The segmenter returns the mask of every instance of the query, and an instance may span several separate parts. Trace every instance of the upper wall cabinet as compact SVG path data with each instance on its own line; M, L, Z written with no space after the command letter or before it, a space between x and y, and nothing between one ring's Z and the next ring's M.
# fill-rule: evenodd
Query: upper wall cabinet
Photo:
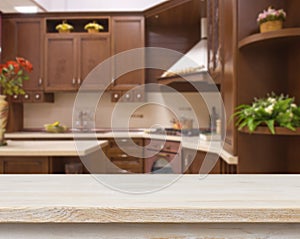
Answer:
M182 54L186 53L190 50L200 41L201 35L201 27L200 23L201 17L206 17L206 1L198 0L174 0L164 2L164 3L150 9L145 13L146 19L146 41L147 47L156 47L168 50L176 51L177 54L165 54L158 59L155 59L149 54L146 59L148 65L158 65L162 69L156 68L147 69L147 76L146 83L157 83L163 73L167 70L181 58ZM187 70L188 66L186 66L181 70L183 71ZM178 90L182 90L183 86L179 85ZM183 87L188 89L194 87ZM173 80L174 85L178 85Z
M24 82L24 90L43 90L43 61L42 57L43 43L43 35L42 37L43 27L42 20L38 18L27 19L19 18L14 19L3 19L3 44L2 61L13 60L16 56L23 57L29 60L34 66L34 70L29 74L30 80ZM28 36L30 33L30 37Z
M144 18L141 16L117 16L112 18L112 54L113 56L126 51L138 48L141 48L145 46L144 33ZM129 52L128 56L116 57L113 64L113 75L114 83L113 88L122 85L139 85L144 84L144 69L132 71L128 73L117 78L117 76L127 71L126 67L130 66L130 63L139 62L144 62L144 54L135 54L135 57L132 57Z
M44 26L42 18L23 18L19 17L17 18L7 18L3 19L2 46L2 61L12 60L16 57L23 57L30 61L33 65L34 69L31 73L28 73L30 80L24 82L24 89L26 92L26 94L22 96L13 95L13 100L19 102L34 102L53 101L53 96L48 94L49 95L43 95L44 85L44 79L43 56L43 38Z
M45 44L45 88L47 92L64 91L74 91L78 90L84 80L87 76L95 67L106 59L110 57L110 48L109 17L103 18L76 19L72 18L66 20L68 24L72 25L74 29L69 33L60 33L55 29L56 25L61 24L62 20L52 19L46 19L47 29ZM90 22L94 22L94 21L103 26L103 30L96 33L88 33L83 27ZM88 87L92 89L96 87L99 89L99 84L106 85L101 81L109 82L112 77L106 76L104 80L102 74L94 84L89 82Z
M111 87L112 93L112 101L117 101L120 99L127 102L134 101L143 101L144 97L144 93L142 89L130 91L129 90L137 86L143 85L145 81L144 61L145 61L144 51L142 50L134 53L129 51L137 48L142 48L145 46L144 27L144 16L116 16L112 18L112 57L113 55L112 70L113 74L112 78L113 82ZM132 66L141 63L141 69L131 70Z
M74 35L70 34L62 34L56 35L46 35L45 61L46 91L52 92L55 91L76 91L80 86L90 71L100 63L110 56L110 36L104 36L91 34L90 36L79 34ZM99 77L99 81L101 81L101 77Z

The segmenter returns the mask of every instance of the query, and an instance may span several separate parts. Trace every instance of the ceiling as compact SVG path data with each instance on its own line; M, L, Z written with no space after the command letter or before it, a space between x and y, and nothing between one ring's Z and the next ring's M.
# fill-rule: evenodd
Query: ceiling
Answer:
M79 0L0 0L0 10L4 13L12 13L17 11L13 8L16 6L39 6L39 12L66 12L70 11L83 12L93 11L95 12L99 11L103 12L108 11L143 11L151 7L169 0L83 0L85 1Z

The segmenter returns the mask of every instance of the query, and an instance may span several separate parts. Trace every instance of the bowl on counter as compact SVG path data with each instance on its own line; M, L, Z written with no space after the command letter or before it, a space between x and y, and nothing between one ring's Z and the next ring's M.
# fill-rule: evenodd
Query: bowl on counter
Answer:
M68 128L66 126L62 125L61 125L45 124L44 126L44 130L49 133L64 133L68 131Z

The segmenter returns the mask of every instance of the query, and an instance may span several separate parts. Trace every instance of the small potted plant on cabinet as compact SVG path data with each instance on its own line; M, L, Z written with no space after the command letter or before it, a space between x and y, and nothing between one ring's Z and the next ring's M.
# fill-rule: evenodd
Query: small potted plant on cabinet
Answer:
M269 130L272 134L276 133L275 126L287 128L292 131L296 131L296 127L300 127L300 108L294 102L294 98L289 97L282 94L278 96L274 93L272 93L267 95L267 97L258 99L254 99L254 102L250 105L241 105L236 108L236 112L232 115L236 118L236 125L240 131L245 127L251 134L256 130L258 126L267 126Z
M86 24L84 28L86 30L90 33L95 33L99 32L99 31L104 29L104 27L96 22L97 21L93 21L93 22Z
M282 28L283 22L286 18L286 14L284 10L282 9L276 10L271 7L269 7L269 8L258 15L257 21L260 27L260 32L266 32L271 31L278 30Z
M57 30L61 33L68 33L74 29L74 27L66 22L66 20L64 20L60 25L59 23L56 27L56 31Z
M8 61L4 64L0 65L0 83L2 95L1 93L0 98L0 146L6 145L4 138L4 134L6 130L7 121L8 117L8 108L9 106L7 101L5 100L7 95L11 96L12 95L16 95L25 94L25 91L23 89L23 81L30 79L26 73L27 72L31 72L33 69L32 64L27 60L18 56L15 61Z

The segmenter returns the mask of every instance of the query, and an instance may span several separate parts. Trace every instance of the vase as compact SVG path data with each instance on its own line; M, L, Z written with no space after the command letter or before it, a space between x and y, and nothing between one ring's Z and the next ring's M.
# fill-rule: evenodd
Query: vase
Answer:
M4 95L0 95L0 146L2 146L7 144L5 140L4 133L5 135L6 128L8 117L8 102L6 100L6 96Z
M266 32L278 30L282 29L283 22L280 20L276 20L274 21L268 21L261 24L260 25L260 31L261 33Z

